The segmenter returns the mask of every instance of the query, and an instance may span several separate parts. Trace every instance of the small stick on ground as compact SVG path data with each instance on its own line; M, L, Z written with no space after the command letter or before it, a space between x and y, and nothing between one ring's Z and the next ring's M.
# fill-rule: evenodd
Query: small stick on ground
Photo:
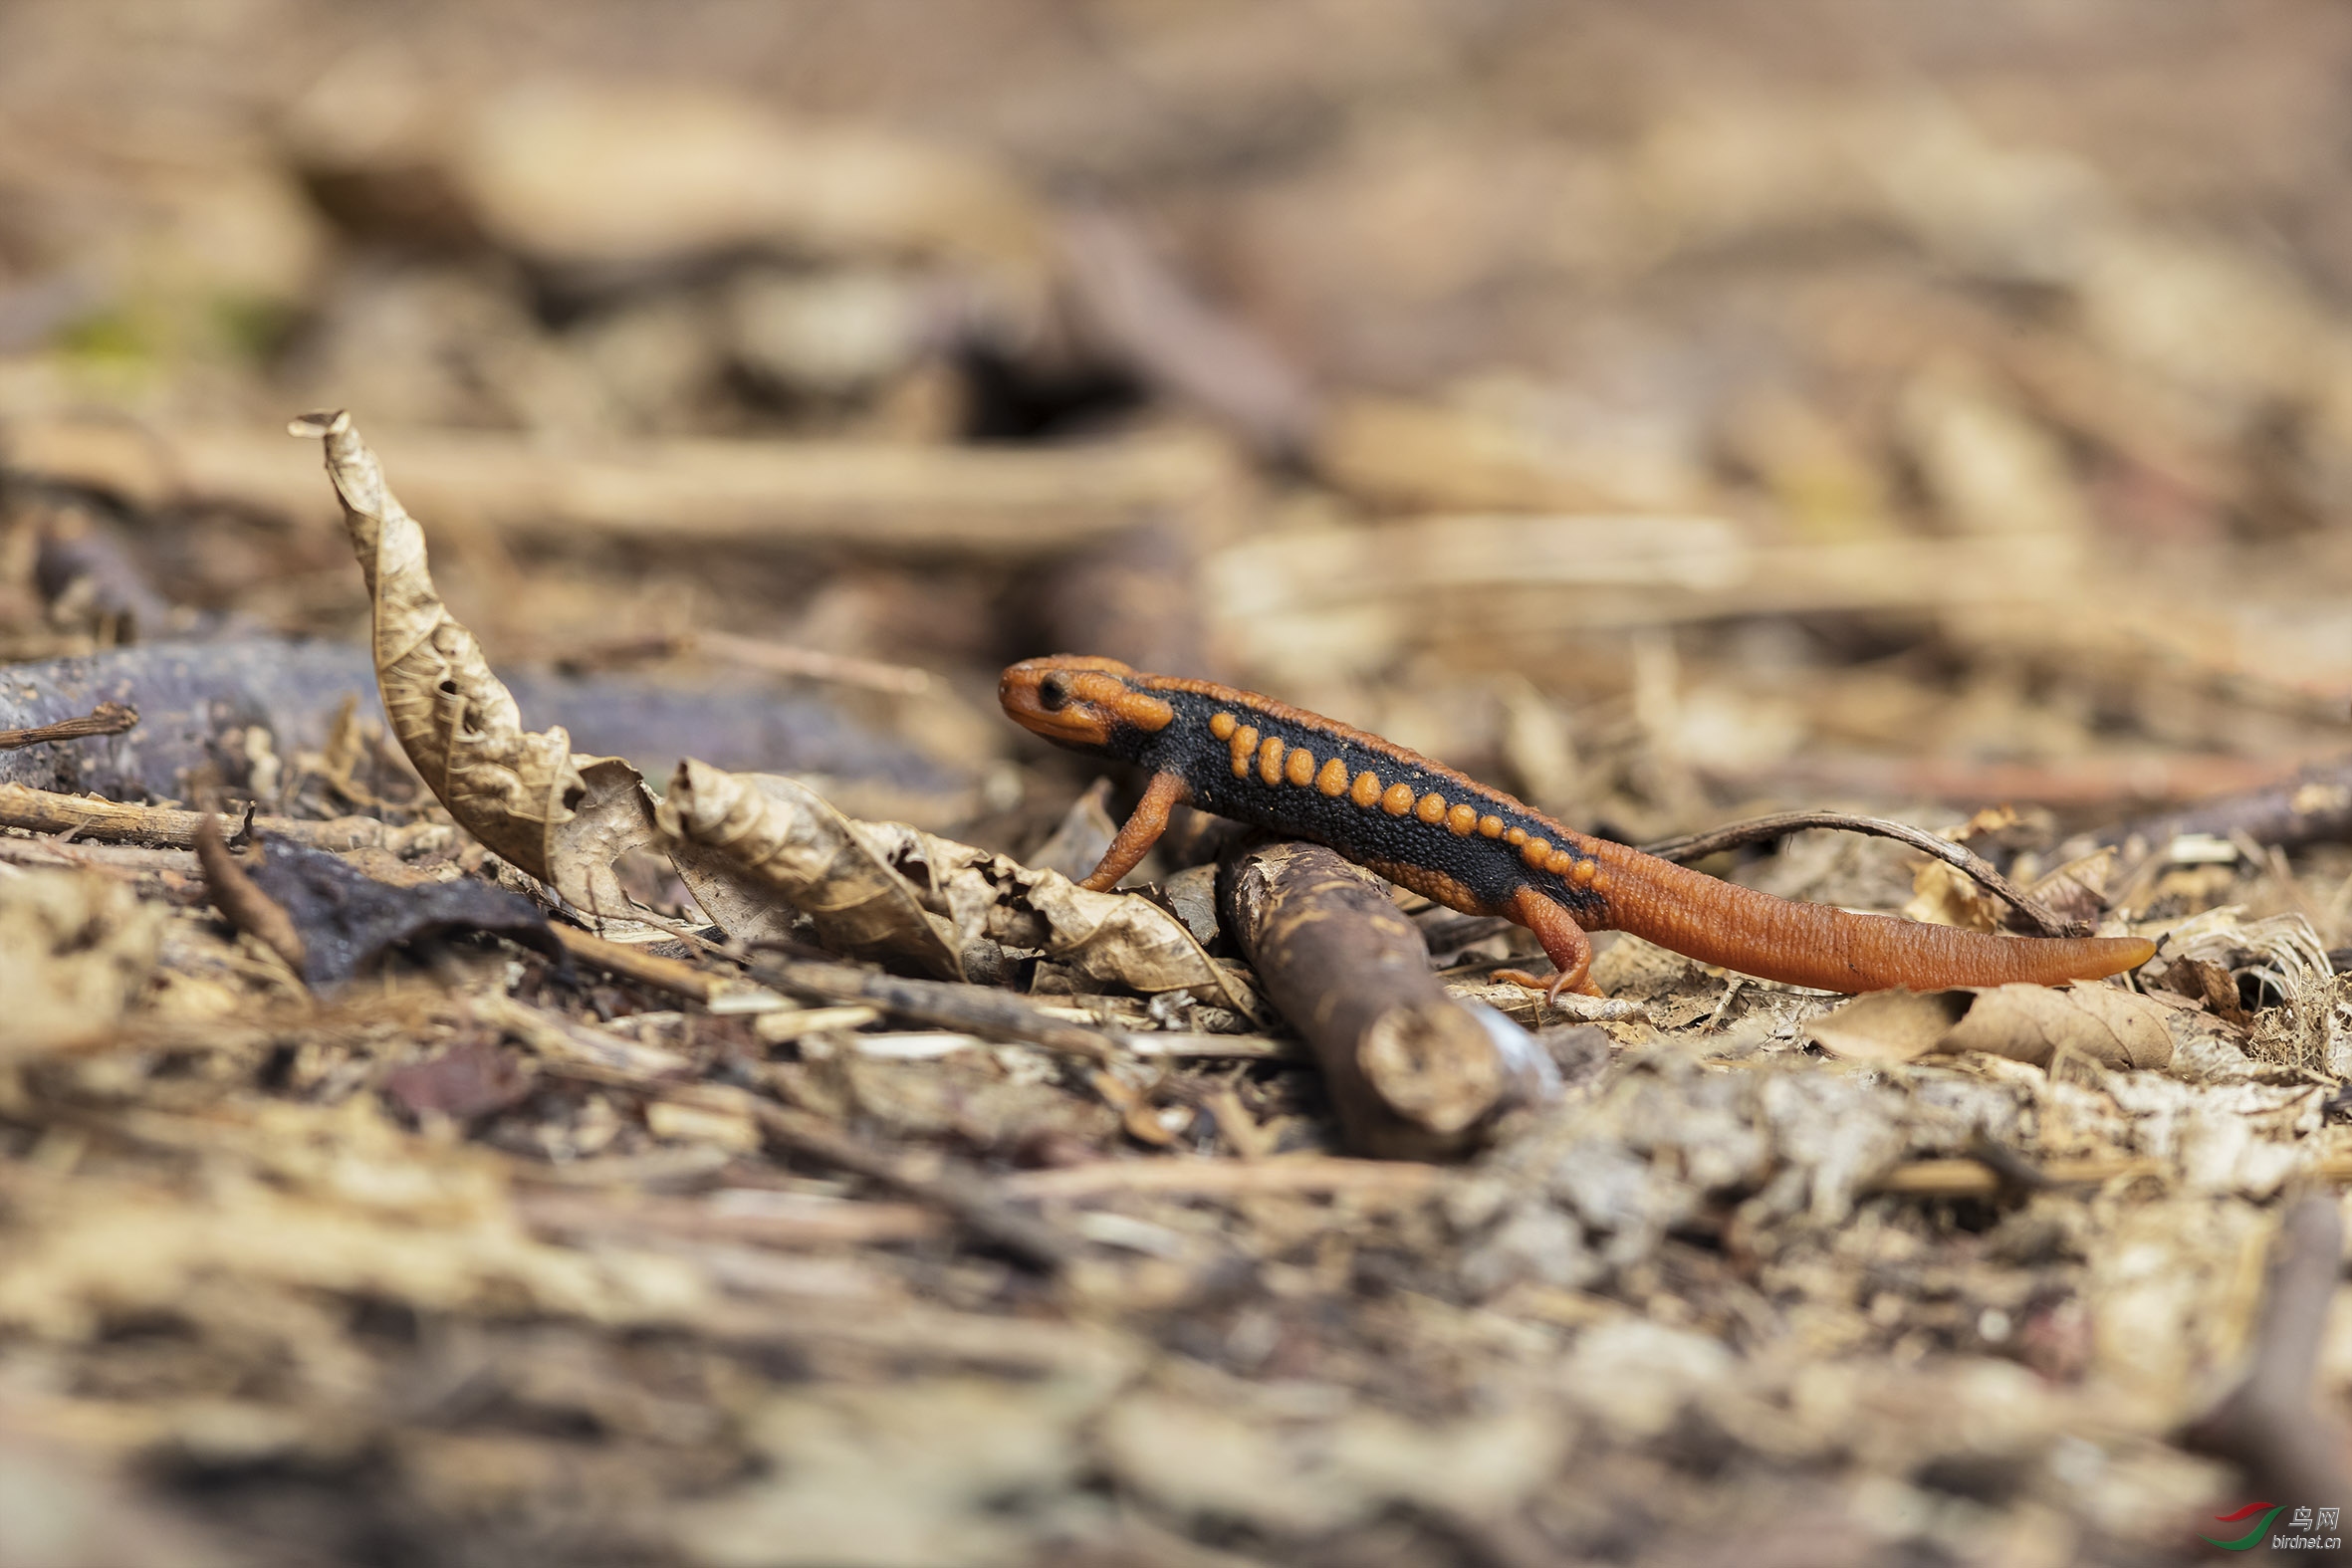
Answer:
M210 819L207 812L129 803L38 789L18 784L0 784L0 825L47 833L74 832L78 838L111 843L140 843L183 849L195 848L200 825ZM454 831L444 823L423 822L397 827L372 817L349 816L324 821L265 815L254 818L253 829L305 846L337 851L358 848L382 848L397 854L454 843Z
M195 836L195 852L215 906L238 930L253 936L283 959L298 977L304 973L307 950L303 937L286 910L253 882L228 848L213 813L200 814ZM266 852L256 846L256 856Z
M118 702L104 701L87 715L31 728L0 730L0 750L13 750L40 744L123 733L139 723L136 710Z
M2289 1503L2326 1503L2345 1497L2352 1487L2343 1464L2345 1434L2311 1402L2330 1305L2341 1274L2343 1231L2338 1205L2332 1197L2312 1194L2297 1201L2281 1221L2263 1302L2252 1334L2252 1366L2244 1382L2181 1435L2184 1448L2237 1464L2255 1493ZM2310 1560L2344 1562L2349 1554L2340 1549L2310 1554Z
M551 922L550 928L571 958L648 987L698 1004L713 1011L726 1013L782 1010L790 1007L784 998L764 988L731 976L710 974L687 963L602 938L559 922Z
M1820 829L1851 831L1894 839L1951 864L2016 910L2044 936L2081 936L2092 930L2087 923L2066 920L2013 885L1989 862L1966 847L1924 829L1887 819L1833 811L1794 811L1759 817L1642 846L1643 852L1683 864L1726 849L1776 839L1797 831Z
M1422 1159L1456 1157L1475 1144L1479 1128L1505 1098L1509 1074L1485 1025L1450 997L1430 968L1427 945L1378 880L1321 846L1280 841L1250 849L1229 860L1220 886L1223 917L1279 1009L1306 1038L1320 1064L1349 1149L1370 1156Z
M1123 1055L1118 1038L1103 1031L1050 1017L1012 994L981 986L903 978L840 964L807 961L765 955L754 963L754 974L775 987L831 1002L863 1002L903 1017L988 1038L1013 1041L1106 1065Z

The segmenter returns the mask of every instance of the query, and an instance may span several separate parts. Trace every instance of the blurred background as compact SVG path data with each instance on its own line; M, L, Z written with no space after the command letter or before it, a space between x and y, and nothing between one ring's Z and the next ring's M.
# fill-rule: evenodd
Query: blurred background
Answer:
M666 776L689 722L769 750L713 761L817 775L835 803L1082 871L1123 804L996 715L998 668L1062 649L1246 684L1395 738L1592 829L1637 841L1779 805L1870 807L1941 826L2005 802L1978 839L2022 881L2071 859L2067 834L2281 779L2345 750L2352 638L2352 10L2311 0L412 0L375 4L0 2L0 661L33 661L172 638L365 640L369 602L300 412L348 408L431 539L435 576L504 675L648 681L669 693L572 734ZM177 1161L129 1203L76 1169L95 1119L13 1131L0 1197L48 1247L40 1289L0 1265L0 1495L49 1495L106 1562L193 1562L182 1536L56 1456L119 1456L286 1561L857 1563L1441 1564L2206 1561L2179 1515L2244 1500L2168 1441L2241 1347L2278 1186L2344 1106L2341 1000L2309 1052L2236 1065L2237 1078L1970 1067L2046 1152L2203 1150L2204 1174L1967 1209L1932 1198L1831 1216L1766 1269L1778 1219L1707 1197L1698 1240L1642 1209L1615 1296L1539 1281L1482 1300L1438 1213L1262 1200L1151 1213L1251 1256L1188 1283L1119 1213L1089 1236L1142 1257L1111 1296L1049 1298L986 1261L883 1231L824 1254L726 1252L746 1313L699 1339L594 1316L636 1262L529 1256L531 1292L342 1241L316 1289L285 1189L367 1213L431 1175L417 1231L523 1245L483 1139L430 1163L364 1118L401 1023L246 1040L181 1076L96 1062L90 1103L144 1094L104 1136ZM2299 914L2345 967L2352 848L2210 838L2114 874L2133 918ZM1740 985L1685 989L1622 1169L1702 1167L1772 1118L1733 1096L1764 1036L1706 1042ZM1822 1060L1783 1029L1784 1143L1849 1172L1977 1135L1939 1088L1884 1090L1933 1137L1855 1112L1877 1067ZM1885 909L1915 889L1906 851L1805 839L1738 871L1781 892ZM950 1145L981 1116L928 1061L880 1126ZM209 1130L204 1074L325 1117ZM1912 912L1991 927L1999 911L1925 876ZM157 1325L185 1309L229 1350L185 1361ZM1577 1414L1520 1421L1508 1396L1564 1388ZM776 1320L833 1312L836 1338L765 1337ZM1081 1318L1145 1348L1106 1372ZM2292 801L2341 825L2352 787ZM2326 1386L2352 1382L2352 1335L2336 1333ZM1559 1255L1555 1215L1513 1240Z
M2256 783L2338 744L2352 679L2352 108L2342 90L2352 19L2325 5L2023 0L1987 6L1446 3L462 4L344 8L217 3L0 6L0 454L53 487L12 509L0 636L22 658L132 636L118 602L36 559L65 536L121 543L169 614L353 637L365 605L308 450L275 434L294 411L348 406L430 528L445 590L502 661L622 661L692 672L698 629L943 674L984 717L988 672L1014 655L1073 647L1255 683L1484 773L1574 818L1642 836L1764 799L2038 803L2090 815ZM915 726L965 763L1014 747L1004 727L930 718Z

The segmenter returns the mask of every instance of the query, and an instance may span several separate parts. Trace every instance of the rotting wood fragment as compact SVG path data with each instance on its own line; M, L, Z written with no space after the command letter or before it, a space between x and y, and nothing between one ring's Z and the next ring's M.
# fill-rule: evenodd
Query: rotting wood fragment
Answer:
M1313 1047L1349 1147L1357 1153L1391 1158L1438 1159L1458 1156L1477 1142L1479 1128L1506 1100L1511 1078L1492 1035L1473 1013L1452 999L1430 970L1427 946L1376 878L1322 847L1285 841L1252 849L1227 862L1220 900L1227 926L1255 967L1269 997Z

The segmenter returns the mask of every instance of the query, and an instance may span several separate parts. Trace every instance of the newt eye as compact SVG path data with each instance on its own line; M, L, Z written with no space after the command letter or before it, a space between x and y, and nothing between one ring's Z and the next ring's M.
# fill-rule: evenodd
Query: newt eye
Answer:
M1038 697L1041 706L1048 712L1058 712L1064 708L1070 699L1070 683L1067 676L1056 671L1041 678L1038 688Z

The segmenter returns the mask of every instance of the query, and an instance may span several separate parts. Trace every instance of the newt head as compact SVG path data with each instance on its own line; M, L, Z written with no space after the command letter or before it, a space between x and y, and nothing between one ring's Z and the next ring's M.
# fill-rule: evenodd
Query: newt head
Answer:
M1034 733L1062 746L1085 750L1104 749L1121 727L1155 733L1171 722L1175 712L1168 702L1133 685L1135 671L1116 660L1094 656L1058 655L1024 661L1007 668L1000 680L999 698L1007 715Z

